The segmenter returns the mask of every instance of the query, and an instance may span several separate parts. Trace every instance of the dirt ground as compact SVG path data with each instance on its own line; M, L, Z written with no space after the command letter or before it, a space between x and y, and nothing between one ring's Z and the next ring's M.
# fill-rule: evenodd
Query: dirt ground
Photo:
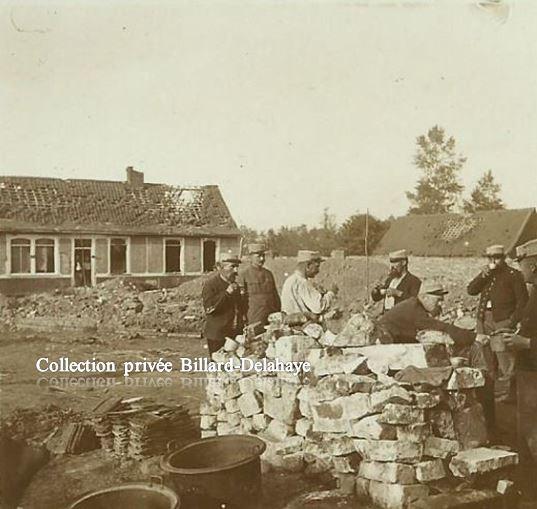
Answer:
M20 438L34 444L42 443L58 424L87 415L99 400L108 394L125 397L146 396L160 403L180 403L187 407L193 416L197 415L205 384L202 375L175 372L169 375L133 375L126 383L123 376L89 377L43 376L35 370L35 361L40 357L56 358L67 355L72 361L95 357L101 360L154 359L161 357L175 361L181 356L194 358L207 354L200 339L186 338L138 338L131 340L118 339L112 336L101 338L96 342L94 336L61 332L48 334L16 332L3 332L0 336L0 405L2 422L12 438ZM60 509L66 507L81 494L129 481L149 481L151 474L162 474L156 460L139 462L132 460L121 462L108 456L101 449L78 455L55 456L35 475L20 500L19 507L25 509ZM271 473L263 475L264 491L263 508L282 508L298 494L329 487L323 479L305 479L298 475Z

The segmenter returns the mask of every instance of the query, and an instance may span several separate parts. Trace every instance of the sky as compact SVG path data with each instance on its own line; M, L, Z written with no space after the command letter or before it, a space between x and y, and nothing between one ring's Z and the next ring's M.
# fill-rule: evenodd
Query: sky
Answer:
M417 136L438 124L457 140L457 150L468 158L461 177L468 192L485 170L491 169L501 186L504 200L510 208L536 206L537 200L537 1L511 2L508 15L502 18L476 6L474 1L388 2L279 0L103 1L34 2L0 0L0 174L93 179L124 180L127 165L144 172L146 181L179 185L218 184L237 223L263 230L281 225L318 224L326 206L340 223L352 214L366 210L380 218L405 214L409 205L404 191L412 190L420 173L413 164Z

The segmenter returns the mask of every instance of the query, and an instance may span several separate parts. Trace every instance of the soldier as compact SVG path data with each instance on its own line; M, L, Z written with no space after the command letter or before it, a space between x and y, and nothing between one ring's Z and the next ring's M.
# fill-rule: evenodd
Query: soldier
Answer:
M487 248L485 254L489 262L482 270L468 285L467 290L470 295L480 295L477 313L477 319L476 332L491 335L503 329L515 330L528 298L526 287L521 273L507 264L505 251L503 245L494 245ZM515 359L513 353L507 352L495 352L498 364L498 377L496 387L497 395L499 400L509 399L511 382L514 372L514 363Z
M383 312L391 309L397 304L411 297L416 297L419 292L421 284L421 280L408 271L408 257L405 249L389 253L390 267L390 271L388 276L383 283L379 283L372 289L371 296L373 301L377 302L383 299Z
M267 269L263 267L265 260L265 247L261 244L257 243L248 245L249 263L245 269L239 272L238 283L241 289L241 293L243 301L242 309L245 314L245 321L250 325L254 326L254 333L262 332L263 328L268 322L268 316L272 313L280 311L280 299L273 274Z
M323 259L317 251L299 250L297 256L297 268L294 273L289 276L284 283L282 290L282 311L288 314L302 313L310 320L319 322L323 320L323 315L331 308L338 290L337 285L333 285L330 291L325 292L313 284L312 279L320 272L320 265Z
M204 335L206 339L209 352L211 354L223 346L226 337L235 337L242 329L242 318L241 299L239 286L236 282L240 260L237 254L231 253L223 253L220 257L217 266L217 271L206 280L202 289L202 297L206 318Z
M517 256L519 260L523 276L530 289L530 297L522 313L520 330L517 334L506 339L506 347L516 353L517 407L518 433L520 445L520 452L523 459L533 458L533 468L537 467L537 239L534 239L517 248ZM537 488L533 486L534 492L537 497Z

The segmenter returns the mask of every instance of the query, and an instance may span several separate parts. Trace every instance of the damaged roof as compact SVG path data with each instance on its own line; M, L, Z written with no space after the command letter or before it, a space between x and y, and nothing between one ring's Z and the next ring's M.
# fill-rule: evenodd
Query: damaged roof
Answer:
M0 178L0 216L1 230L9 232L66 232L130 234L236 236L240 233L223 199L218 186L182 187L160 184L111 181L8 176Z
M471 214L459 214L409 215L399 218L392 222L389 228L375 249L375 254L385 254L398 249L406 249L415 256L481 256L489 245L502 244L510 254L514 254L515 247L533 238L537 238L537 215L534 208L488 211Z

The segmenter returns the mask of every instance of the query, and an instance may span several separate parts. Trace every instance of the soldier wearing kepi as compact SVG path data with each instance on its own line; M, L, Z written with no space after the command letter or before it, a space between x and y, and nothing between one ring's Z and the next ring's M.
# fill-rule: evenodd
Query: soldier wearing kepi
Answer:
M489 262L482 270L468 285L467 290L470 295L480 295L477 313L477 321L476 332L491 335L503 329L510 329L514 331L521 317L528 298L526 287L521 273L507 264L505 251L503 245L494 245L487 248L485 254ZM508 399L510 392L510 387L514 372L514 355L510 352L495 352L498 363L498 377L496 388L499 399Z
M518 334L505 339L506 347L516 353L517 405L518 434L520 445L520 451L522 458L531 457L536 468L537 464L537 239L534 239L517 248L517 254L524 279L530 288L530 295L521 317L521 326ZM534 485L535 495L537 495L537 489Z
M380 282L372 289L371 296L373 301L377 302L383 299L383 312L390 310L397 304L411 297L417 297L421 286L421 280L408 271L408 258L406 250L400 250L389 253L390 271L388 276L384 282Z
M254 332L258 333L263 331L263 327L268 323L268 316L272 313L280 311L280 298L276 286L273 274L263 266L265 262L265 248L263 244L256 243L248 245L249 263L243 270L239 271L239 275L237 280L240 287L243 301L242 309L245 314L245 320L248 325L254 326Z
M242 329L242 313L240 290L236 281L240 260L237 254L229 252L221 254L217 266L217 271L205 281L202 291L202 297L206 318L204 335L207 341L208 348L210 355L224 345L226 337L235 337Z
M325 291L314 284L312 280L320 272L320 265L323 260L318 251L300 250L297 255L297 268L294 273L289 276L284 283L282 290L282 311L288 314L302 313L307 319L318 322L323 322L323 317L331 308L334 302L335 297L338 292L338 287L334 284L330 291Z

